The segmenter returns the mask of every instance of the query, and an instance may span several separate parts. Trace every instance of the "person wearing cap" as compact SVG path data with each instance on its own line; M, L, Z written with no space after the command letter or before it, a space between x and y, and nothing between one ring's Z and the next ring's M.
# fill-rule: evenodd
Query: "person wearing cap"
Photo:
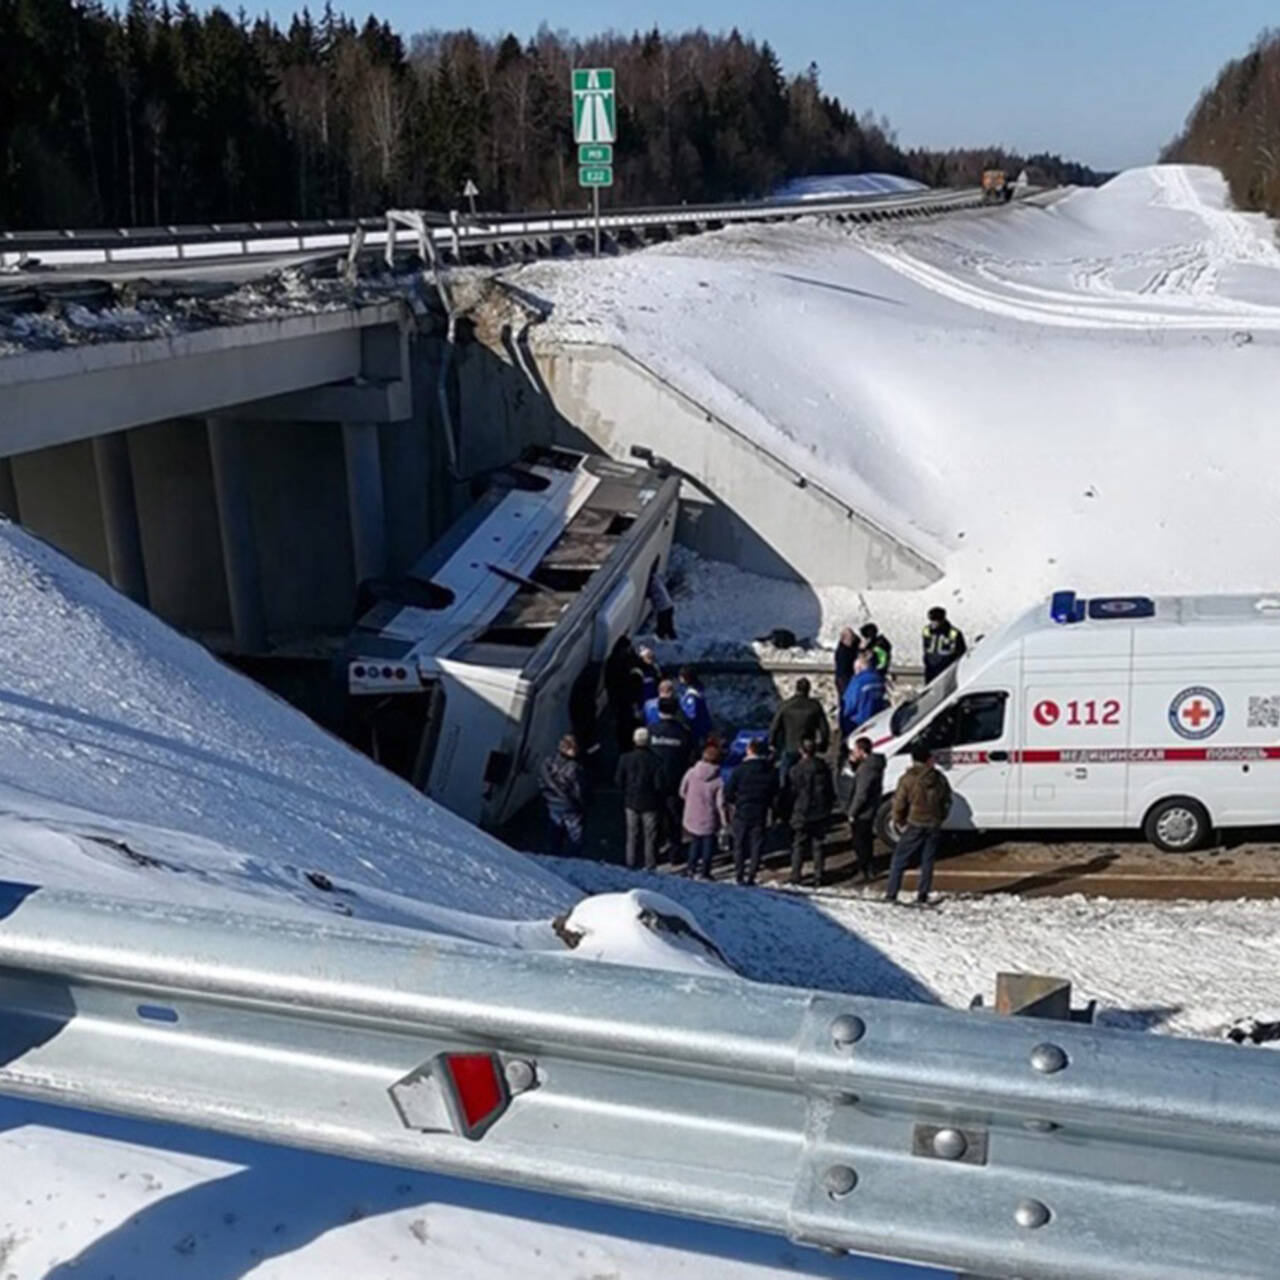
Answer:
M860 628L861 647L862 651L870 654L875 668L884 676L888 676L892 658L892 646L890 640L880 631L874 622L868 622Z
M614 781L622 793L626 833L625 853L626 867L636 869L642 845L645 869L651 871L656 870L659 823L667 786L662 760L650 747L650 730L639 726L633 732L633 748L619 758Z
M951 623L944 608L937 605L928 611L926 624L922 633L922 649L925 684L929 683L961 658L966 651L967 645L962 631Z

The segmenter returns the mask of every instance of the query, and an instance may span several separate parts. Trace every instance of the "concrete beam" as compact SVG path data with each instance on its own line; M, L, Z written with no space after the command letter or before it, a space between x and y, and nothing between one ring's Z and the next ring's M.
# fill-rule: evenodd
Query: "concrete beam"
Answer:
M349 512L357 583L386 575L386 522L378 426L367 423L345 423L342 428Z
M311 388L268 399L247 402L229 409L221 416L260 422L328 423L359 422L400 422L412 416L411 386L406 380L383 383L351 382Z
M244 423L211 416L207 421L208 437L235 648L238 653L262 653L268 646L257 541L253 522L244 445Z
M111 580L116 589L145 608L149 605L149 599L128 437L124 431L93 438L92 445Z
M210 329L165 338L97 344L11 356L0 361L0 453L11 455L170 418L200 416L251 400L259 400L315 386L349 380L365 374L361 333L368 327L398 327L404 314L404 304L395 302Z

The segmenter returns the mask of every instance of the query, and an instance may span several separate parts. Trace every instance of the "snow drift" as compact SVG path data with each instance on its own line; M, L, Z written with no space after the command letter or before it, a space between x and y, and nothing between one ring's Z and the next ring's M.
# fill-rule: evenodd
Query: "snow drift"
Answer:
M1274 584L1280 517L1272 480L1280 471L1280 440L1271 423L1280 375L1280 256L1269 221L1227 209L1223 180L1212 170L1165 166L1126 172L1101 189L1076 191L1045 207L1022 205L955 215L912 226L841 227L821 222L733 229L602 263L537 264L512 273L520 285L553 302L548 338L618 344L792 466L812 475L939 567L940 580L927 594L864 593L856 601L906 643L927 603L944 602L971 632L983 632L1052 589L1159 592L1253 590ZM846 599L824 625L825 637L849 617Z
M0 647L6 658L0 685L0 877L37 884L272 911L318 910L511 942L515 936L505 922L553 917L578 897L569 886L422 796L114 591L106 584L9 522L0 526Z

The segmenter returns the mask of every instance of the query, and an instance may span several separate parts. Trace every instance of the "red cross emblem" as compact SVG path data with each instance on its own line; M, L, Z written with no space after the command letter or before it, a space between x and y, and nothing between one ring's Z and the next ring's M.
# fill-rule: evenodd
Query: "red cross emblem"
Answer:
M1184 721L1190 724L1191 728L1198 730L1204 721L1211 718L1215 712L1201 700L1201 699L1197 698L1182 708L1181 716Z
M1177 734L1184 738L1198 740L1212 736L1221 726L1225 717L1225 707L1221 696L1214 690L1206 686L1191 686L1180 691L1170 702L1168 715L1170 725Z

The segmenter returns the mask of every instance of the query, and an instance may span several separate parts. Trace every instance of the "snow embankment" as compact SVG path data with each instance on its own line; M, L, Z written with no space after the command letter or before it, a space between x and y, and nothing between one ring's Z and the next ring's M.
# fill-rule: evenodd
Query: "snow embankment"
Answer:
M774 190L772 198L780 200L821 200L852 196L867 196L916 192L928 189L924 183L903 176L873 172L869 173L815 175L789 179Z
M0 527L0 646L6 658L0 684L0 879L88 891L248 910L329 912L505 943L520 941L520 921L549 920L578 897L567 884L433 803L121 596L96 577L6 521Z
M537 264L511 273L521 286L553 302L548 338L618 344L789 464L812 476L940 567L942 579L926 593L862 592L853 617L843 601L823 619L823 636L872 612L902 646L914 639L925 606L941 602L974 635L1052 591L1244 591L1274 585L1280 516L1272 479L1280 472L1280 438L1272 423L1280 362L1280 258L1272 223L1227 209L1224 183L1211 169L1158 167L1126 172L1101 189L1076 191L1047 208L1015 205L906 226L843 228L821 223L731 229L602 263Z

